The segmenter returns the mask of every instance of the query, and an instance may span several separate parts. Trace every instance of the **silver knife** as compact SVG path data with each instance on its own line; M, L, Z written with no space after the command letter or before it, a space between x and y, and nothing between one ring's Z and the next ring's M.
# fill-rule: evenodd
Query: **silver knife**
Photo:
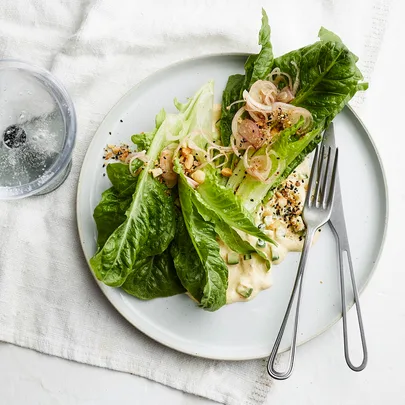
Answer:
M329 222L336 238L338 249L338 258L340 274L340 283L343 323L344 351L346 361L349 367L354 371L361 371L366 367L368 359L368 355L362 318L358 293L353 268L347 231L345 221L339 175L337 170L336 176L335 189L335 197L331 217ZM350 358L349 351L348 336L345 287L344 260L344 251L346 253L356 309L363 353L363 358L362 363L358 366L354 366ZM336 149L334 129L333 123L331 123L324 133L322 144L325 148L327 153L329 147L332 151Z

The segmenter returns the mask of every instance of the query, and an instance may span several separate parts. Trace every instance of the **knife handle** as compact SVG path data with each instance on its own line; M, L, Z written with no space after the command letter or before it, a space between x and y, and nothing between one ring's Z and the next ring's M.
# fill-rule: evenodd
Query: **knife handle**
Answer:
M340 281L341 297L343 321L344 353L347 365L354 371L358 372L363 370L366 367L368 359L368 355L363 324L358 293L353 267L350 250L349 247L343 249L336 231L335 231L338 241L338 255L340 275ZM359 366L354 366L350 358L348 336L347 314L346 303L345 282L344 265L344 252L346 252L354 299L354 305L355 305L363 353L363 360Z

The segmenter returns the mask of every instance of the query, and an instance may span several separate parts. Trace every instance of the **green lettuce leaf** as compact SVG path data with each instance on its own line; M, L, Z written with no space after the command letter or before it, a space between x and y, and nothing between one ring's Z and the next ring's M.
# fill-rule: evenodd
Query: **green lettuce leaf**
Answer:
M102 193L102 198L94 212L94 218L97 226L98 234L98 249L102 248L109 237L126 219L125 213L131 204L132 198L138 179L129 173L129 165L121 163L114 163L107 166L107 175L114 186ZM167 248L162 254L139 259L135 263L131 272L122 286L124 290L140 299L150 299L175 295L185 291L175 271L173 261ZM133 171L136 164L139 168L145 163L137 160L133 162Z
M98 250L102 248L108 238L126 219L125 212L130 206L137 182L137 176L135 177L130 174L128 165L123 163L108 164L106 170L113 187L103 192L101 200L94 210L93 216L96 223L98 235L97 242ZM142 166L144 164L140 161L137 161L133 163Z
M122 197L118 191L113 186L102 193L102 196L101 200L94 210L93 216L96 223L98 235L97 240L97 245L99 251L102 248L109 237L126 219L125 213L131 203L131 197Z
M272 61L272 67L279 67L281 71L288 73L291 77L295 77L299 71L299 89L292 104L306 109L312 113L313 123L311 130L303 135L296 135L302 122L282 132L272 148L280 158L282 170L275 176L270 172L274 182L266 185L254 179L248 174L245 178L237 174L242 171L242 162L238 164L234 175L227 183L227 187L235 191L248 211L254 211L260 202L293 171L316 146L321 141L321 134L333 119L345 106L357 91L366 89L368 85L362 82L363 77L356 65L358 58L348 50L339 37L322 27L319 33L320 40L314 44L288 53ZM264 75L256 79L265 79ZM277 164L272 166L277 168Z
M255 248L247 241L242 238L235 229L216 213L202 195L188 183L177 159L174 166L179 176L179 197L183 219L178 220L178 229L171 250L177 272L182 283L189 292L201 305L204 309L212 311L219 309L226 301L227 277L227 267L221 256L217 236L232 250L241 254L258 254L266 264L267 268L270 268L270 262L265 253Z
M172 258L168 248L162 254L141 259L136 262L134 266L134 270L127 278L121 288L128 293L140 299L145 300L176 295L184 292L185 290L180 281L177 275Z
M182 181L183 189L187 187L187 191L192 202L198 212L206 222L212 223L219 238L232 250L242 255L255 253L259 255L265 262L267 268L269 269L272 264L264 252L252 246L248 241L243 239L233 226L243 232L242 227L250 231L244 233L253 233L256 237L261 238L275 244L267 235L262 232L254 225L253 221L238 201L234 201L235 198L232 192L232 198L227 199L227 189L222 195L217 193L219 189L215 186L211 188L213 193L208 199L204 199L205 192L201 193L198 191L202 185L195 190L188 184L184 174L177 160L175 163L175 169ZM230 219L231 215L226 215L233 210L235 218ZM214 171L210 169L211 178L214 179ZM219 204L215 199L215 195L219 200ZM209 177L205 177L207 182Z
M110 286L116 287L121 286L132 271L135 263L138 259L160 254L166 250L174 236L175 229L174 208L172 197L168 195L166 186L153 179L149 173L143 171L140 176L132 202L126 212L126 219L109 237L100 251L90 261L93 270L98 279Z
M271 31L268 22L268 18L264 9L262 9L262 25L259 34L259 45L261 45L261 50L258 54L250 55L245 64L245 75L236 74L229 77L222 96L221 113L221 118L219 122L219 128L221 136L221 141L224 146L229 146L232 132L231 126L232 120L236 112L241 106L237 104L228 109L228 107L234 102L242 99L242 94L245 89L250 89L251 85L257 80L266 78L271 71L273 66L273 55L272 46L270 40L270 35Z
M192 194L185 178L179 177L179 194L182 213L178 215L175 238L171 246L171 253L178 276L182 284L193 298L199 302L201 307L210 311L214 311L226 304L226 294L228 283L228 269L220 254L219 246L216 237L215 227L211 222L205 221L192 201Z
M303 162L306 157L313 151L321 140L321 132L317 132L314 138L312 135L308 137L310 140L304 148L296 157L293 161L289 163L282 173L282 174L273 184L271 188L266 196L263 201L264 203L270 200L274 192L281 183L285 179L294 171L299 164Z
M209 82L199 90L195 96L189 100L186 107L178 114L165 114L163 110L157 117L155 133L147 153L149 160L139 175L131 203L125 214L126 219L108 238L103 246L90 261L91 266L97 278L110 286L118 287L124 283L129 274L133 273L135 264L141 259L161 254L167 249L174 236L175 230L174 205L173 199L165 185L154 179L150 173L162 149L175 140L179 141L199 122L204 121L204 117L196 117L208 111L203 106L210 104L212 112L213 89L213 83Z
M212 166L208 165L205 170L205 181L197 187L197 191L209 208L217 214L221 219L232 227L258 238L271 242L273 241L255 225L252 215L245 209L241 201L235 195L231 189L224 186L220 183Z
M289 73L292 77L296 76L297 71L294 65L298 66L300 84L299 89L292 104L305 108L310 111L314 119L314 127L326 128L331 121L343 108L358 90L364 90L368 87L366 83L361 83L363 77L356 64L358 59L342 42L338 36L322 27L318 35L321 40L314 44L288 53L274 60L274 66L280 67L281 71Z
M112 184L113 187L117 190L118 194L124 197L131 197L135 190L138 178L138 176L134 176L130 173L128 164L120 163L109 163L106 168L107 175ZM145 163L139 160L136 160L132 163L132 167L134 172L141 167Z
M245 168L242 161L239 161L232 177L227 185L228 189L235 191L236 195L243 203L244 208L249 212L253 212L258 205L262 202L265 197L275 184L279 184L284 178L285 168L288 167L306 146L313 138L312 133L306 135L301 137L296 135L298 130L303 124L304 120L302 118L298 123L286 129L281 132L279 138L273 145L272 150L277 154L270 156L272 160L272 168L269 174L274 180L272 184L266 184L254 178L248 174L245 175ZM265 147L255 152L255 156L265 153ZM282 170L279 170L280 163ZM239 174L242 173L243 177Z
M210 222L214 225L217 234L220 240L232 250L242 255L253 254L258 254L265 263L267 269L270 269L271 263L269 259L265 253L259 249L257 249L241 237L239 233L229 225L209 208L199 195L198 193L195 193L195 198L193 201L198 211L205 221Z
M260 79L264 79L268 76L272 69L273 63L273 52L270 38L271 30L268 21L268 17L264 9L262 9L262 25L259 34L259 45L261 45L260 53L249 56L245 64L245 77L243 87L243 89L250 89L253 83Z
M330 31L323 27L321 27L319 32L318 35L318 36L321 41L330 42L334 42L338 43L339 42L341 43L342 41L340 37L336 34L331 31Z
M237 111L242 105L235 104L228 109L232 102L239 100L243 91L243 88L245 76L240 74L236 74L229 77L225 88L223 92L222 98L221 109L221 117L218 124L221 136L221 141L224 146L229 146L232 132L231 124L234 116Z
M143 132L145 133L136 134L132 135L131 139L133 143L136 147L136 150L142 151L143 150L148 150L151 144L155 134L155 132Z

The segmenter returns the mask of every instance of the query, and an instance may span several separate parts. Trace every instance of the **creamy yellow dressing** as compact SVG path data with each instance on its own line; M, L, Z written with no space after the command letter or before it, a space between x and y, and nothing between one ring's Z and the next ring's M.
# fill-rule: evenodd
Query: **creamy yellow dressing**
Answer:
M272 284L271 277L271 271L267 270L264 260L255 253L249 260L245 260L241 256L239 263L234 265L227 265L228 269L228 277L227 304L239 301L246 301L252 299L262 290L270 288ZM220 241L220 253L225 262L227 262L227 256L230 251L230 249ZM242 295L244 292L249 293L251 294L246 298Z
M277 206L276 202L280 199L275 195L268 203L259 209L256 219L256 225L264 224L263 232L276 242L277 246L267 243L262 249L272 261L272 265L281 263L290 251L301 251L303 246L303 224L301 232L296 232L291 225L286 222L283 217L277 213ZM250 260L246 260L241 256L238 264L228 265L228 278L227 301L228 304L239 301L247 301L252 299L261 291L270 288L272 284L271 273L271 269L267 270L265 262L257 254L253 254ZM285 184L294 184L294 195L296 195L296 206L303 208L308 181L309 171L309 165L306 159L286 180ZM227 246L220 242L221 255L227 263L227 255L231 252ZM257 238L247 235L242 235L255 247L257 243ZM246 297L246 292L251 294ZM298 214L296 218L302 218ZM298 222L297 228L301 227Z
M268 224L264 232L270 236L279 245L276 247L272 247L273 251L277 253L279 257L279 259L271 261L275 264L278 264L282 262L289 251L297 252L302 251L303 245L303 240L302 233L295 232L293 228L286 223L283 219L278 216L274 207L274 201L277 197L274 196L263 209L262 214L264 223L267 223L266 217L270 216L272 221L271 224L275 221L280 221L280 227L272 230ZM308 184L309 170L308 160L306 158L286 180L299 184L297 187L298 192L296 194L301 207L303 208Z

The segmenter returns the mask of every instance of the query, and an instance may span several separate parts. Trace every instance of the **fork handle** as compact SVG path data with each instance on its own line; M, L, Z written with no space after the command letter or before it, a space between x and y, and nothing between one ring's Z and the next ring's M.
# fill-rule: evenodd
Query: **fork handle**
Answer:
M286 311L285 315L271 353L268 361L267 368L269 375L275 379L282 380L289 378L293 370L296 350L296 345L299 315L300 304L302 292L302 283L308 255L316 230L316 229L307 227L307 232L305 240L295 281L289 302ZM275 368L275 361L284 333L295 298L298 292L295 315L292 339L291 342L291 346L287 369L284 371L277 371Z
M338 249L340 277L341 302L342 306L343 326L344 349L344 353L347 365L354 371L360 372L366 367L368 359L368 355L363 324L359 298L355 278L351 256L350 249L342 249L340 241L338 237ZM348 336L347 315L346 300L344 266L344 261L343 252L346 251L348 264L354 298L354 303L356 307L356 311L363 353L363 358L361 364L358 366L354 366L350 358Z

